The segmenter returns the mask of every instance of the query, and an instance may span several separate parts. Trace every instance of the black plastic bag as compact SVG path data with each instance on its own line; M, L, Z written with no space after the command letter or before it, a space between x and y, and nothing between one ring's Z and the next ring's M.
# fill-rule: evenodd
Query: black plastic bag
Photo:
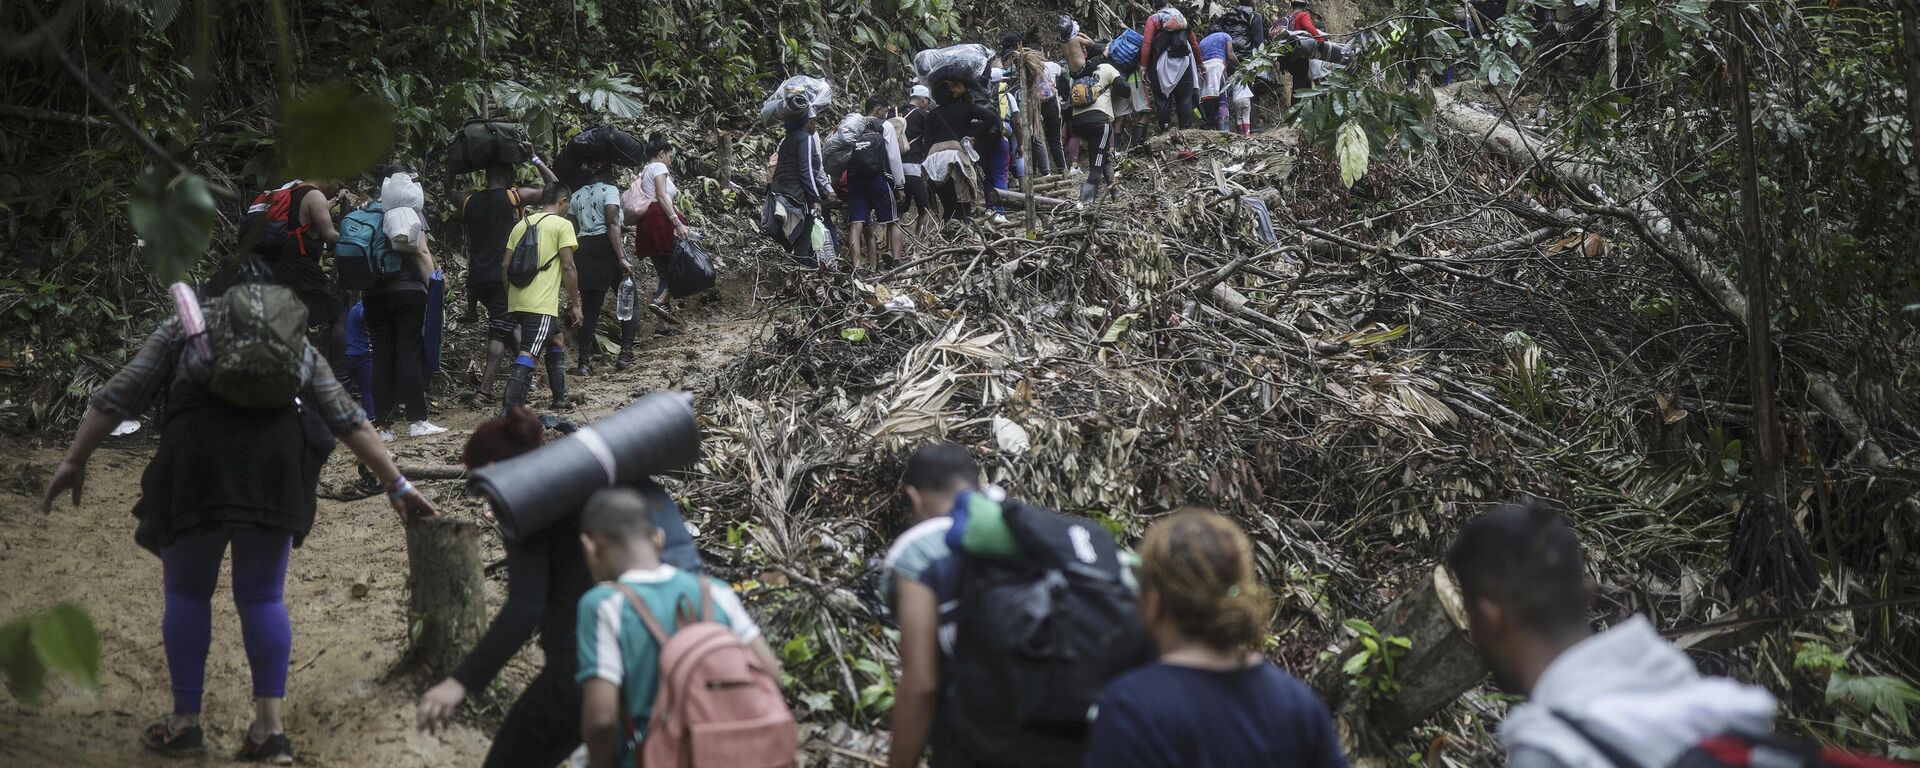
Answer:
M602 124L576 133L559 152L552 167L561 183L576 190L593 182L593 175L586 170L586 164L607 164L626 167L644 166L647 161L645 147L639 139L608 124Z
M700 293L711 289L716 285L717 277L709 255L694 241L682 238L677 241L667 266L666 278L669 291L673 297L680 298Z

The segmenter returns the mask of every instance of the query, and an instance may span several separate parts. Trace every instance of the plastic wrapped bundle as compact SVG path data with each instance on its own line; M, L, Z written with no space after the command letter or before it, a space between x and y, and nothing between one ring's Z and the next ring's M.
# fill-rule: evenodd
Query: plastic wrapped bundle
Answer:
M397 251L416 252L423 235L424 223L419 211L424 205L424 193L420 185L405 173L395 173L383 180L380 200L385 212L382 221L383 232Z
M958 81L974 84L983 81L988 61L992 58L992 52L987 46L980 44L961 44L943 48L920 51L914 58L915 70L921 81L930 86L945 81ZM942 89L935 88L936 94Z
M822 78L802 75L789 78L778 86L763 103L761 114L762 123L768 125L780 125L791 117L799 116L809 108L816 113L830 104L832 100L832 85Z
M596 490L691 466L699 459L701 437L689 393L675 391L655 391L603 419L529 453L474 470L471 486L488 499L505 538L516 541L538 532L569 515L576 514Z
M822 148L826 171L830 177L836 177L846 168L851 156L853 145L857 143L869 120L868 116L857 113L850 113L844 117L823 143Z

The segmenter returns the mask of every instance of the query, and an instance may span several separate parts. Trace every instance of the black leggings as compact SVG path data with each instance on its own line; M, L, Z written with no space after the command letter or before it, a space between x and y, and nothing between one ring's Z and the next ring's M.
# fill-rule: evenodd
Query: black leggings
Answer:
M1046 150L1051 160L1051 171L1056 173L1065 171L1067 164L1064 145L1060 99L1056 98L1041 99L1041 114Z
M1087 115L1099 115L1095 118L1074 120L1071 129L1076 137L1080 138L1089 156L1086 179L1082 189L1082 202L1091 202L1097 196L1100 186L1110 179L1109 155L1113 142L1113 126L1109 120L1101 119L1105 115L1090 111Z
M1162 130L1169 128L1173 122L1170 118L1176 114L1179 127L1184 129L1194 127L1194 114L1196 107L1196 91L1190 76L1182 76L1170 93L1163 92L1158 83L1157 73L1148 73L1147 77L1153 80L1154 94L1153 107L1158 124Z
M576 355L579 365L587 365L598 351L597 334L599 321L605 300L610 294L617 295L618 287L581 290L583 322L578 334ZM633 316L625 321L620 321L622 333L620 348L623 352L629 351L634 347L640 323L638 305ZM636 305L642 299L636 292Z
M423 368L423 331L427 299L424 291L402 290L394 292L364 296L363 300L366 325L373 359L372 389L373 401L380 410L372 420L383 423L389 421L397 411L403 421L419 421L427 417Z
M571 665L567 669L559 670L552 666L543 667L510 708L504 722L496 734L483 764L484 768L521 768L525 766L554 766L564 760L582 743L580 722L581 704L580 686L573 680Z
M950 178L945 182L933 185L935 192L939 199L944 210L943 221L965 221L971 218L971 204L961 202L956 191L956 183ZM959 171L950 171L951 174Z

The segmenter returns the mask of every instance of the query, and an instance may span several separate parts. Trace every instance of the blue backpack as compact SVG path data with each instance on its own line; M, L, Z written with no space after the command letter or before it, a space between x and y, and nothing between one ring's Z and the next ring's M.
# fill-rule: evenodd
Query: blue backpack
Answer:
M366 290L377 286L401 274L405 268L399 255L391 246L383 230L384 208L378 201L344 216L339 227L339 240L335 247L335 266L341 286L349 290Z

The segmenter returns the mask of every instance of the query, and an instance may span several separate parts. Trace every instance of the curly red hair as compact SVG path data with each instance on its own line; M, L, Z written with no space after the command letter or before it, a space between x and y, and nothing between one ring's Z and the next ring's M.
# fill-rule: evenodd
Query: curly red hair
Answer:
M468 470L516 457L540 447L544 441L544 428L535 412L527 406L519 405L509 409L500 416L482 423L475 428L463 450L462 461Z

